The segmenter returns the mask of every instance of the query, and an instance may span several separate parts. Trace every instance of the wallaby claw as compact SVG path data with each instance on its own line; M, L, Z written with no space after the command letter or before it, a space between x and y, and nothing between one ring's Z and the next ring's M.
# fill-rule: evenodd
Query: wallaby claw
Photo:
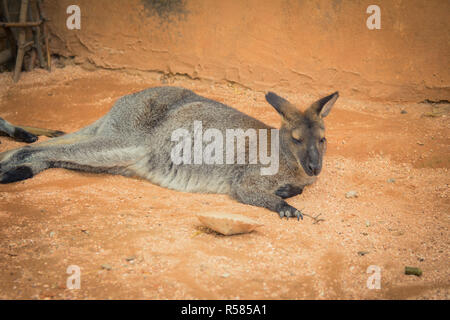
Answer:
M289 207L285 209L287 210L280 210L278 213L281 219L283 219L285 216L288 221L289 219L290 218L297 217L298 222L301 218L303 221L303 215L300 210L298 210L292 207Z

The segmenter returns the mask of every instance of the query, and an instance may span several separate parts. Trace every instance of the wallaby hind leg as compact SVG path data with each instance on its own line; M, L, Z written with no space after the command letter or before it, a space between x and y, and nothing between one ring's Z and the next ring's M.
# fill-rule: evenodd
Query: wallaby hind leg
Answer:
M0 119L0 135L6 135L17 140L29 143L35 142L38 138L37 136L29 132L28 132L22 128L17 127L13 125L7 121L1 118Z
M1 118L0 119L0 133L11 137L17 140L29 143L35 142L38 139L37 136L42 136L42 135L50 137L57 137L66 133L56 130L38 128L25 126L16 126Z
M107 173L127 175L132 173L126 168L144 155L138 147L121 144L117 138L100 136L88 137L78 136L72 135L65 136L34 145L21 148L5 152L0 155L0 183L9 183L24 180L32 177L42 171L51 168L64 168L99 173Z

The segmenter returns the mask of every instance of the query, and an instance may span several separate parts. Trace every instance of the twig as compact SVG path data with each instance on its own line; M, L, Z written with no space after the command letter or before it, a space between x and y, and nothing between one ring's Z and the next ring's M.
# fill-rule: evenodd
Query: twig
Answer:
M316 215L318 216L312 216L305 213L302 213L303 215L308 217L314 220L313 224L317 224L322 221L325 221L325 219L319 219L319 217L321 214Z

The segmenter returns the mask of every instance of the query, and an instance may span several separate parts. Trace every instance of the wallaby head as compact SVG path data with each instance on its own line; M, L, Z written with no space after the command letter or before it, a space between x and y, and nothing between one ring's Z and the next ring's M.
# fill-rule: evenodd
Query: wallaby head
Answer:
M269 92L266 96L266 100L271 104L282 117L282 124L280 130L280 144L283 149L291 153L297 161L297 165L301 165L306 174L310 176L316 176L321 172L322 164L322 159L326 149L326 145L325 130L323 118L327 116L339 96L338 91L315 102L303 112L299 110L288 101L272 92Z

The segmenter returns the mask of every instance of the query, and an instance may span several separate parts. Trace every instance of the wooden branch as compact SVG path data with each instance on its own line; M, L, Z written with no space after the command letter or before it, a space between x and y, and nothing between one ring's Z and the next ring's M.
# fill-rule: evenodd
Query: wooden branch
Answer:
M43 20L38 20L40 21L32 22L0 22L0 27L10 28L19 27L34 27L38 26L42 24Z

